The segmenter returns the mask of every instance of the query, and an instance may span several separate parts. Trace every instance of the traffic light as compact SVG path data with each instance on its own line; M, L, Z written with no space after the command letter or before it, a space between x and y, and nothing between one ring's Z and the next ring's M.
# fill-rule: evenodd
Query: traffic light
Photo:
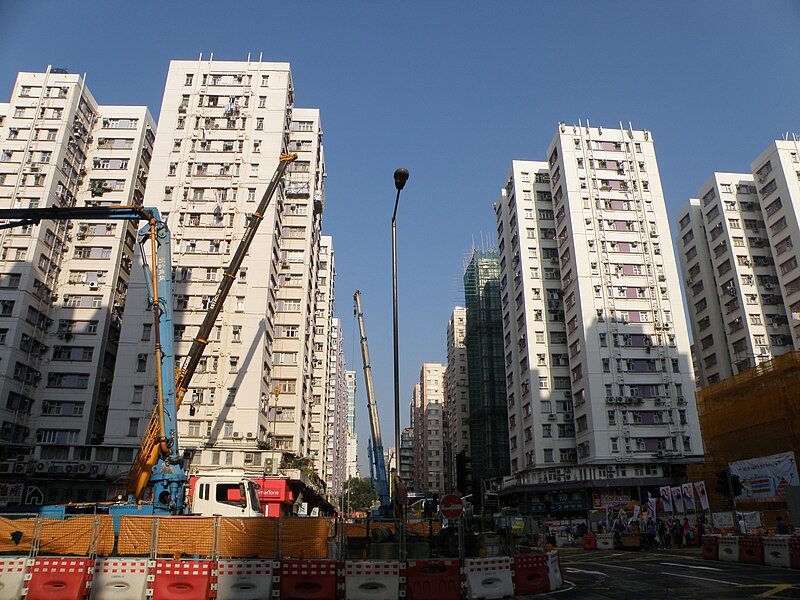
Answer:
M733 492L733 496L737 497L741 495L743 490L743 487L741 483L739 475L730 475L731 488Z
M715 490L722 496L726 498L730 498L730 482L729 484L730 473L728 469L726 469L716 473L716 477ZM737 479L738 482L738 476Z

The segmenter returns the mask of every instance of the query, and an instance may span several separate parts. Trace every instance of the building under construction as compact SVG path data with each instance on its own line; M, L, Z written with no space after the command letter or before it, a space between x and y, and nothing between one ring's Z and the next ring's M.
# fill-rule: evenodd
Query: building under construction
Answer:
M800 456L800 351L793 351L698 391L697 403L706 456L705 464L692 466L688 475L690 480L704 480L709 484L714 481L718 472L727 468L729 462L793 451ZM726 507L725 500L713 489L714 485L707 485L712 509ZM763 509L785 508L759 502L757 507Z
M510 474L507 413L500 286L500 269L498 251L473 250L464 275L464 287L467 312L466 329L470 440L473 490L481 490L485 482Z

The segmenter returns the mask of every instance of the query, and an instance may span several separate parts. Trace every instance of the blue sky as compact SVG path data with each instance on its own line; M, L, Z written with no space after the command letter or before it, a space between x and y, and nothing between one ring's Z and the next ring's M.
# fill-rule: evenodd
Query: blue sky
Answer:
M411 172L398 212L401 398L404 425L413 386L423 361L446 361L445 330L453 305L463 303L463 264L472 246L496 245L492 206L513 159L541 159L559 121L589 120L595 125L614 127L621 121L652 131L669 210L672 215L714 171L748 171L750 162L774 139L800 128L800 79L798 75L800 2L785 0L542 2L407 1L205 2L0 0L0 101L8 100L17 71L42 71L49 64L87 75L87 83L100 104L146 104L157 118L169 59L195 59L201 53L223 60L245 60L249 54L292 64L297 106L321 109L328 172L324 231L334 237L337 270L336 307L343 324L348 367L359 371L358 428L364 473L368 427L358 342L352 311L352 292L361 290L385 446L393 443L392 324L390 222L394 199L392 172L401 165Z

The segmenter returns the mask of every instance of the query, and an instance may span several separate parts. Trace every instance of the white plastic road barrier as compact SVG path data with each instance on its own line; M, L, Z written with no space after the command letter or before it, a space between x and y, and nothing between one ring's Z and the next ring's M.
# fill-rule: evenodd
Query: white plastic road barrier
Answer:
M400 587L404 580L400 575L401 569L405 569L404 563L390 560L374 560L370 561L345 561L345 600L394 600L406 594Z
M605 533L601 534L597 534L597 550L604 549L609 550L613 549L614 545L613 541L614 535L613 533Z
M21 596L26 566L26 558L16 558L9 557L5 558L0 558L0 600L18 600Z
M763 537L764 557L764 564L769 566L791 568L791 553L789 543L790 536L786 535L780 535L776 536Z
M258 600L272 597L273 581L273 572L277 571L273 561L254 559L247 560L243 559L220 559L218 562L217 597L222 599L227 598L239 600Z
M739 562L739 539L737 536L727 535L722 535L719 539L719 561L735 562Z
M91 600L138 600L146 598L147 588L148 559L140 559L98 558L95 562L95 568L90 597Z
M512 568L512 559L508 557L494 557L492 558L482 558L466 559L464 568L467 582L468 599L473 600L481 599L488 600L500 599L508 596L513 597L514 593L511 568Z
M559 559L559 555L557 551L551 551L547 553L548 562L547 560L549 582L550 584L550 591L554 591L558 589L563 585L563 581Z

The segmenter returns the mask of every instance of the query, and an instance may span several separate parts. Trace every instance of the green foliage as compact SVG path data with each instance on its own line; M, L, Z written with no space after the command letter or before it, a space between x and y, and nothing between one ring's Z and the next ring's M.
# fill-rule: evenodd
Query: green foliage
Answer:
M343 485L342 500L341 505L346 512L349 506L349 512L369 512L372 505L377 499L377 495L372 488L368 478L351 478Z

